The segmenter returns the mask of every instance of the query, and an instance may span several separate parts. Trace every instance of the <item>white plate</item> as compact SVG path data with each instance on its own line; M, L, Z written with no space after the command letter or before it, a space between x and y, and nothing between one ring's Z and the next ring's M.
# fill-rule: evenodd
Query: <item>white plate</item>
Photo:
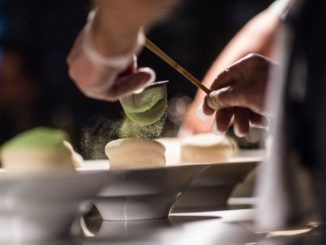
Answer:
M105 180L105 174L99 172L77 173L67 173L24 175L10 175L3 172L0 177L0 241L38 241L56 239L69 236L72 223L78 217L80 204L84 201L89 200L94 197Z
M107 179L106 184L94 201L95 206L97 207L101 215L104 220L143 220L148 219L163 218L167 217L172 206L177 196L182 192L186 190L194 177L202 171L207 168L207 165L189 165L185 166L173 166L156 168L140 169L116 170L102 170L106 173ZM91 164L86 161L83 165L89 168Z

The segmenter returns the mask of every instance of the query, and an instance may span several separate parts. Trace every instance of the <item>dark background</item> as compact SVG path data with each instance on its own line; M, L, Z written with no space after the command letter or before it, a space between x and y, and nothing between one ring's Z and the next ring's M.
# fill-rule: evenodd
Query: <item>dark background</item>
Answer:
M89 1L81 0L0 0L0 144L22 131L37 126L50 126L64 129L68 131L76 147L83 152L84 157L92 157L92 150L82 146L106 142L111 139L116 137L116 124L122 117L122 113L119 103L107 103L88 99L81 94L67 75L66 57L78 32L84 24L91 5ZM270 4L272 0L221 0L217 1L209 0L185 0L183 6L168 17L164 22L157 25L148 37L198 78L202 79L210 64L236 32L252 17ZM194 96L196 89L191 85L185 79L148 51L144 50L139 58L139 66L151 66L156 71L158 80L170 80L168 87L169 98L189 98L186 102L190 101ZM4 75L9 69L3 62L10 53L16 62L8 66L13 70L10 80ZM176 132L179 125L172 119L166 126L170 135ZM2 99L12 96L21 103L13 106L9 99ZM24 93L29 94L31 98L25 99L31 103L24 102ZM18 92L14 88L25 88ZM23 87L23 80L27 83ZM10 95L7 91L13 91ZM32 89L37 86L37 90Z

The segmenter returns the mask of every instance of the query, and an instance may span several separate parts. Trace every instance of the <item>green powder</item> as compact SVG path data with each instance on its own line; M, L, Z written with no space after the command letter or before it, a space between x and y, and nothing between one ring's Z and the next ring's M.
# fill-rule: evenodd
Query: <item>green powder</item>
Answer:
M118 134L122 121L121 119L113 119L106 116L97 116L90 117L88 120L82 127L81 133L80 148L81 153L85 159L105 159L107 158L104 151L105 145L109 142L113 140L118 138Z
M120 102L124 111L124 120L116 120L108 119L104 116L93 118L90 126L83 127L81 137L81 152L85 159L106 159L104 148L107 143L117 138L156 138L160 137L164 127L167 116L167 93L166 82L158 82L153 85L146 88L143 92L120 99Z
M119 137L122 138L158 138L161 136L165 123L167 116L167 110L165 110L165 111L159 120L152 124L148 125L139 124L131 120L127 117L126 117L121 126L119 132Z

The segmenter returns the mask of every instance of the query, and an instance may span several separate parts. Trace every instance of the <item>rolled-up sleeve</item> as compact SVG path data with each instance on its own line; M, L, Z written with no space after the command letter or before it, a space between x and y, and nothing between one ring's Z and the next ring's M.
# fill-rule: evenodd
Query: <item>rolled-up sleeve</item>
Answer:
M281 18L283 19L285 15L289 12L288 11L292 5L296 0L276 0L271 4L269 8L273 12Z

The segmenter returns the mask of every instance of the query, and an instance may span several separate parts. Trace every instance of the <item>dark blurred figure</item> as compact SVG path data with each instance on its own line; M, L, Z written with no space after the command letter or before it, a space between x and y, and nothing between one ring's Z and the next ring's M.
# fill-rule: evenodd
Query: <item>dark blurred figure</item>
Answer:
M292 11L288 19L288 24L292 29L293 33L291 33L295 38L292 45L286 79L287 84L286 88L285 99L286 117L284 121L286 126L288 148L298 156L301 163L313 173L313 177L314 183L317 187L317 193L318 203L321 210L321 222L322 244L326 244L326 146L326 67L325 54L326 32L326 5L324 0L303 0L305 1L298 1L298 7ZM297 207L301 192L299 192L296 197L291 200L293 205L288 208ZM284 162L289 162L290 157L288 155ZM297 188L297 182L293 185Z
M8 47L3 53L0 58L0 140L0 144L14 135L33 127L45 124L44 116L41 108L42 102L42 92L41 79L38 66L39 62L34 57L35 53L18 48Z

